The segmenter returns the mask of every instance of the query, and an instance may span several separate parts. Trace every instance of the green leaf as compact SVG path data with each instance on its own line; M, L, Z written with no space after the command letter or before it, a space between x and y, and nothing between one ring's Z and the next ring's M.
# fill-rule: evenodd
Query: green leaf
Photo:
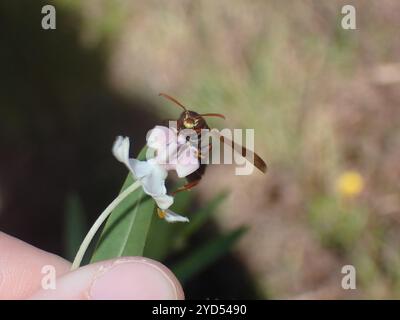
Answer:
M186 224L181 223L177 224L169 224L155 216L153 218L151 225L148 242L146 244L144 256L162 261L169 255L174 252L183 250L186 245L189 238L193 234L215 213L220 204L226 199L228 192L221 192L202 208L193 212L189 211L189 206L193 198L193 193L186 192L182 193L177 193L172 210L180 214L189 216L191 222Z
M119 204L110 215L103 229L98 241L97 246L91 259L92 262L124 256L142 256L151 221L154 214L155 201L144 193L142 188L138 188ZM121 192L134 182L133 176L129 173L122 188ZM138 158L143 159L147 148L143 148Z
M64 231L63 238L65 257L68 260L72 261L79 247L81 242L84 238L87 227L84 210L80 200L77 194L73 193L68 196L66 202L66 207L64 219Z
M222 235L210 241L202 246L196 250L188 257L184 259L171 268L174 273L181 282L185 282L194 275L201 271L215 261L220 257L227 253L244 233L247 229L245 227L241 227L227 234Z
M200 228L211 216L217 209L226 198L228 195L228 191L223 191L214 197L207 205L200 209L192 215L190 223L182 230L179 241L184 241L188 238Z

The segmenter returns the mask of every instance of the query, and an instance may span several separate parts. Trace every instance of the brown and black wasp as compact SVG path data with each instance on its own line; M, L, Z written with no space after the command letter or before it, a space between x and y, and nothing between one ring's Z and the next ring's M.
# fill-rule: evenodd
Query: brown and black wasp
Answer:
M217 113L210 113L200 114L194 111L189 110L176 99L164 93L160 93L159 95L173 102L182 108L183 110L177 121L177 127L178 135L181 130L188 129L194 130L198 136L199 143L201 140L201 130L206 129L211 130L204 118L205 117L217 117L225 119L224 115ZM264 173L267 171L267 166L263 159L254 152L245 148L245 147L238 144L217 132L212 131L214 134L218 134L221 142L226 144L232 148L232 150L241 150L241 155L253 163L254 166ZM189 190L198 184L205 172L207 164L201 163L199 168L195 171L187 176L186 175L187 182L185 185L177 189L174 193L185 190ZM199 149L198 158L202 157L201 151ZM211 151L211 142L208 147Z

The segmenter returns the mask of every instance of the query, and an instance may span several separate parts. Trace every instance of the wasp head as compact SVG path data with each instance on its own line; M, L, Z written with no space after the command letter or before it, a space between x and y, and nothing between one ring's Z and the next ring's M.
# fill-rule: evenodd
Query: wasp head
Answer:
M181 129L192 129L198 131L202 129L209 129L207 124L203 117L208 116L217 117L225 119L224 115L216 113L211 113L199 114L193 111L189 110L176 99L164 93L160 93L159 95L173 102L184 110L181 114L178 120L178 127Z
M207 124L203 117L199 114L193 111L188 110L183 112L182 113L178 120L178 126L182 128L183 129L189 129L198 130L208 128Z

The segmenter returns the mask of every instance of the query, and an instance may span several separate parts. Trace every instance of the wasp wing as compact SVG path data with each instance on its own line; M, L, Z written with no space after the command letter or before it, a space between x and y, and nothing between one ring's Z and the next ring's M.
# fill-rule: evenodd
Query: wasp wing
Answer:
M266 173L267 169L267 165L263 159L256 153L250 150L226 137L216 130L211 130L210 132L212 136L214 136L220 140L223 143L229 146L235 151L241 154L245 159L251 163L262 172Z

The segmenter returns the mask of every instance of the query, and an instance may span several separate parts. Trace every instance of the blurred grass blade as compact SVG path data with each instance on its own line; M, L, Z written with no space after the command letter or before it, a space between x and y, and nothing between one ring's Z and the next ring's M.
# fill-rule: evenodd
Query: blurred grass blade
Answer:
M155 201L144 193L142 188L138 188L119 204L110 215L103 229L98 241L97 245L90 262L94 262L122 256L142 256L152 217L154 213ZM129 173L122 188L121 192L134 182L133 176ZM146 147L141 152L138 158L143 159L146 152Z
M247 229L245 227L241 227L229 233L220 236L210 241L199 248L186 258L171 268L174 273L181 282L185 282L194 275L201 271L218 259L220 257L227 253L240 238L244 234Z
M64 219L64 232L63 236L64 252L65 258L70 261L72 261L81 243L85 236L87 228L86 217L83 208L82 204L77 194L73 193L67 197L66 204Z
M184 241L188 238L199 229L216 210L226 198L228 195L228 191L223 191L216 196L204 207L200 209L192 215L191 214L191 219L190 223L185 226L181 233L180 241Z

